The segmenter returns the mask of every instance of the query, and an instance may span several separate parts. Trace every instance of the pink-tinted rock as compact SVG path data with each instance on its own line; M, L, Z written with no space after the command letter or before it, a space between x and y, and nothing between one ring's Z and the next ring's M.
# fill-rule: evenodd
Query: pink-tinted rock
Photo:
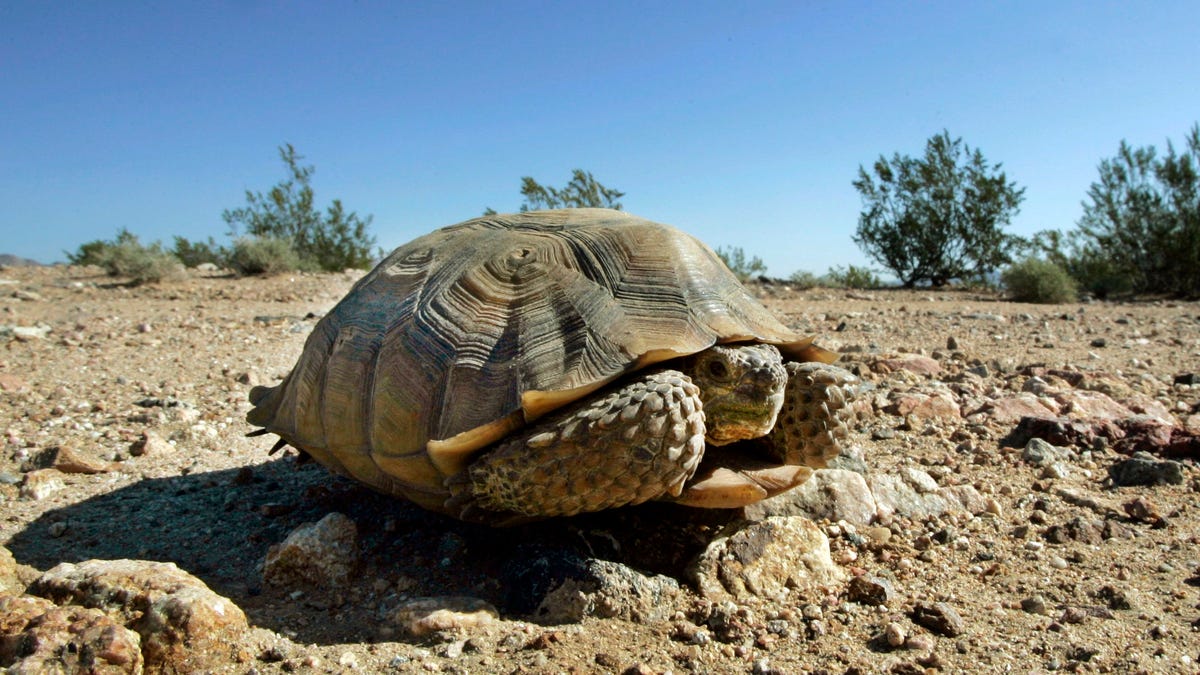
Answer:
M90 560L77 564L63 563L49 570L30 586L30 593L50 599L60 604L76 604L100 610L141 636L142 652L148 672L187 673L226 668L249 657L241 645L249 630L245 615L233 602L213 592L201 581L171 563L131 560Z
M17 392L26 390L28 387L24 380L18 376L11 373L0 373L0 391L9 392Z
M1061 412L1070 417L1080 419L1107 419L1114 420L1132 416L1134 412L1102 393L1082 390L1070 390L1057 393L1054 398L1062 407Z
M904 370L923 375L934 375L941 372L942 367L937 361L929 357L914 355L905 355L898 357L879 360L876 364L878 370L885 372L893 372L899 370Z
M885 408L886 412L900 416L912 415L920 419L935 419L952 420L961 418L961 409L951 393L943 391L939 391L932 394L909 392L904 392L894 395L890 404Z
M1125 454L1132 454L1136 452L1146 452L1159 456L1171 458L1200 458L1200 434L1181 427L1162 423L1156 418L1145 416L1137 416L1117 421L1125 436L1112 444L1115 451Z
M986 415L993 421L1000 424L1010 424L1020 421L1023 417L1047 418L1056 417L1059 411L1048 406L1047 401L1031 394L1024 393L994 400L987 403L976 412Z
M0 596L0 663L10 675L30 675L46 673L85 673L93 675L139 674L143 672L143 658L140 647L140 636L100 610L73 605L59 607L45 599L27 596Z

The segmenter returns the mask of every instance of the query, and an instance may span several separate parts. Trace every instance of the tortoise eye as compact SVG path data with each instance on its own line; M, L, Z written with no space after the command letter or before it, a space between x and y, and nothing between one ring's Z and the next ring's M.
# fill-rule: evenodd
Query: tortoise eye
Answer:
M706 368L709 374L714 378L723 380L729 377L729 370L726 364L721 359L712 359L706 364Z

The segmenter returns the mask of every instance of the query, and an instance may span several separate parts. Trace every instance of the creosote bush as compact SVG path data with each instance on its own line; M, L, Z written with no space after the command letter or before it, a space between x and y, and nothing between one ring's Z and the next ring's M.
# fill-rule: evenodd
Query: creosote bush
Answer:
M879 277L869 268L852 265L846 267L838 266L831 267L821 280L821 285L830 287L852 289L868 289L881 287L882 283Z
M1050 304L1073 302L1079 298L1076 284L1067 271L1055 263L1042 259L1030 257L1009 266L1001 275L1001 282L1013 301Z
M821 285L821 279L811 272L804 270L798 270L789 276L788 281L792 286L799 290L806 290L815 288Z
M243 237L235 240L228 256L228 265L241 275L270 275L299 270L305 267L290 240L276 237Z
M744 282L766 273L766 266L758 256L753 256L747 259L745 252L741 247L719 247L714 251L718 256L740 281Z
M182 266L176 257L163 249L159 241L144 246L135 235L125 229L121 229L113 240L96 240L83 244L75 254L66 253L71 264L100 266L110 276L128 278L131 284L137 285L177 278L183 274Z

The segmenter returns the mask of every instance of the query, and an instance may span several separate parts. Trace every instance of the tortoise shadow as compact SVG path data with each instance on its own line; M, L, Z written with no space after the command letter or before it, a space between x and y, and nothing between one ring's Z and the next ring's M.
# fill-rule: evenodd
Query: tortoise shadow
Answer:
M333 476L319 465L298 465L291 457L243 468L148 479L43 514L14 535L7 545L18 561L44 571L62 562L124 558L173 562L243 609L252 625L286 634L296 641L324 644L369 640L389 608L405 596L467 595L485 599L513 618L526 618L533 601L514 582L535 558L550 553L615 561L648 572L682 578L685 567L723 526L739 517L741 511L709 511L657 503L570 518L548 520L501 529L459 522ZM261 566L268 549L301 524L315 522L334 510L352 518L359 531L360 565L351 588L339 590L306 589L298 602L293 589L263 585Z

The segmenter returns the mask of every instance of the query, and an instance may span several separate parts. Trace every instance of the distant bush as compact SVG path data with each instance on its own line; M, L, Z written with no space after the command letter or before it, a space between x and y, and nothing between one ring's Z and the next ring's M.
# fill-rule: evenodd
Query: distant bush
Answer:
M800 290L812 289L821 285L821 279L814 274L804 270L798 270L790 275L788 281L790 285Z
M221 267L225 266L225 257L229 254L210 237L205 241L199 241L193 242L181 236L175 236L173 254L185 267L194 268L202 264L209 263Z
M114 240L96 240L81 245L76 253L67 253L68 260L73 264L100 266L111 276L128 278L132 284L154 283L181 276L182 266L176 257L163 249L161 243L155 242L149 245L142 245L137 236L122 228Z
M827 273L822 277L821 285L839 288L854 289L865 289L876 288L882 285L880 278L869 268L850 265L846 267L839 266L831 267Z
M752 278L765 274L767 267L758 256L753 256L748 260L744 251L741 247L719 247L714 251L718 256L735 275L739 280L744 282Z
M373 260L372 251L375 239L367 233L372 217L360 218L356 212L346 212L340 200L335 199L323 214L314 207L314 193L310 184L314 166L300 166L302 158L290 143L279 148L279 153L290 176L265 193L246 191L247 206L225 210L222 215L234 237L240 230L252 237L290 240L292 250L307 267L339 272L349 268L369 268Z
M303 267L301 259L290 240L272 237L244 237L235 240L228 258L228 265L241 275L270 275L299 270Z
M1011 299L1020 302L1043 303L1048 304L1072 302L1078 299L1077 285L1066 270L1051 261L1030 257L1013 264L1002 272L1001 280Z

